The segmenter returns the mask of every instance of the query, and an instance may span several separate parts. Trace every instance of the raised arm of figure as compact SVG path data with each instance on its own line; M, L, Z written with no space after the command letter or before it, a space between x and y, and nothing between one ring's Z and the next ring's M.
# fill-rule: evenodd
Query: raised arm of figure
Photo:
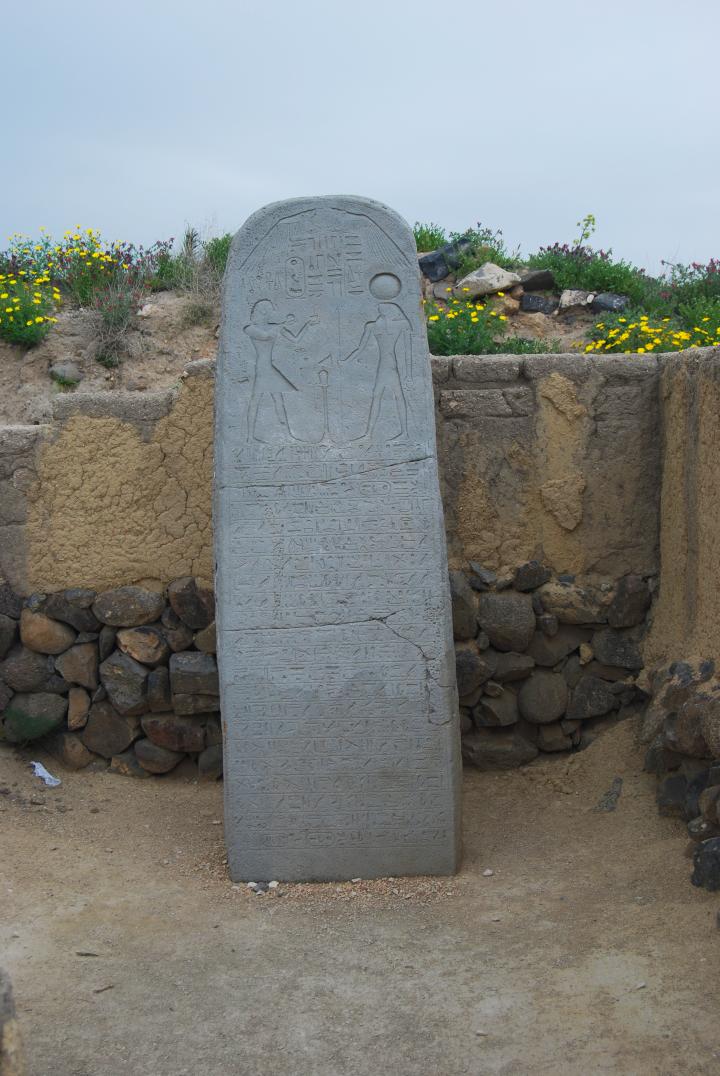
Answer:
M309 326L319 323L319 314L313 314L295 333L287 323L294 320L294 315L290 314L288 317L281 330L282 334L290 339L299 340L302 335Z
M362 336L357 348L344 358L341 359L342 362L350 361L362 351L369 341L371 337L373 329L376 323L375 321L371 321L366 324Z

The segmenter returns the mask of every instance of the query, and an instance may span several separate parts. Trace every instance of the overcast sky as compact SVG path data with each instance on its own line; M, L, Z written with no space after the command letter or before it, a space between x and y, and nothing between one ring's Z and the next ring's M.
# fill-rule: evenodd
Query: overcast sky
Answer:
M352 193L383 200L412 222L432 220L457 231L478 222L502 229L509 244L530 252L541 244L574 239L578 219L592 211L599 222L594 242L657 272L661 259L688 261L720 256L717 52L720 11L718 0L611 0L590 4L577 0L475 0L471 3L412 0L126 0L118 5L89 0L27 0L5 8L2 21L4 90L0 235L94 225L108 237L147 243L181 233L187 222L212 234L236 230L250 213L267 202L298 195Z

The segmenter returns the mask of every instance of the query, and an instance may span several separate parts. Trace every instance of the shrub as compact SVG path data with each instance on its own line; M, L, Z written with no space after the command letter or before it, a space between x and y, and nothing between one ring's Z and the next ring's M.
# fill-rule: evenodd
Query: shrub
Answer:
M461 239L470 240L470 248L464 251L460 257L459 263L455 271L457 277L461 278L487 262L491 262L505 269L512 269L518 264L519 256L519 249L511 253L507 249L500 228L494 231L478 222L477 226L462 233L451 233L451 240L456 241Z
M197 229L189 226L185 231L180 249L177 254L166 253L161 260L153 281L154 290L175 290L194 296L198 301L215 305L219 302L220 288L232 238L231 233L203 242Z
M550 349L542 342L515 337L497 340L498 336L503 336L507 329L507 316L491 310L483 303L453 299L447 307L432 303L426 305L428 341L431 353L435 355L490 354L509 352L546 352Z
M17 274L11 271L0 273L0 337L8 342L31 348L44 338L56 319L53 312L60 299L59 293L48 276L32 274L24 269L18 269Z
M227 233L222 236L213 238L207 241L204 245L204 257L220 281L224 274L229 253L231 241L233 237L231 233Z
M665 303L673 309L679 309L680 305L703 300L720 300L720 260L712 259L707 264L693 263L688 266L680 264L662 263L670 269L670 276L665 278L663 296Z
M107 281L104 288L95 293L93 304L99 318L98 349L95 359L106 367L113 367L118 365L125 346L125 338L135 313L147 290L140 284L134 284L127 274L120 272Z
M530 256L527 261L529 268L551 270L559 289L577 289L592 292L611 292L628 296L634 305L643 304L654 284L643 271L626 262L613 260L611 251L595 250L588 246L555 243L551 246L543 247L535 254Z
M445 231L442 227L433 223L427 223L415 222L413 229L416 245L418 252L430 252L435 250L446 243L447 239Z

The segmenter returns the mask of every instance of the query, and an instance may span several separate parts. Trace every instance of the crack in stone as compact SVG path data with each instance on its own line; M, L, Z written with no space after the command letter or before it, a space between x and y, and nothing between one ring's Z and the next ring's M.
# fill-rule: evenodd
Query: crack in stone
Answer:
M431 454L418 457L395 461L389 461L351 474L338 476L334 478L320 479L312 479L304 481L283 481L264 483L249 483L238 485L230 482L217 485L218 489L234 488L240 489L270 488L275 489L286 487L323 485L341 481L348 481L363 477L367 474L392 467L403 466L408 464L417 463L432 459ZM336 461L323 461L331 463Z

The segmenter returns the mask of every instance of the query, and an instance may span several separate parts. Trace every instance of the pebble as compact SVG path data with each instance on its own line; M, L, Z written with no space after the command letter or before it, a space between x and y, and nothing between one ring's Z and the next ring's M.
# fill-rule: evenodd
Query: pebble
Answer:
M488 868L488 869L484 870L483 872L483 876L486 877L490 877L494 876L494 872L493 870Z
M268 883L268 888L271 889L277 889L279 885L279 881L273 880Z

